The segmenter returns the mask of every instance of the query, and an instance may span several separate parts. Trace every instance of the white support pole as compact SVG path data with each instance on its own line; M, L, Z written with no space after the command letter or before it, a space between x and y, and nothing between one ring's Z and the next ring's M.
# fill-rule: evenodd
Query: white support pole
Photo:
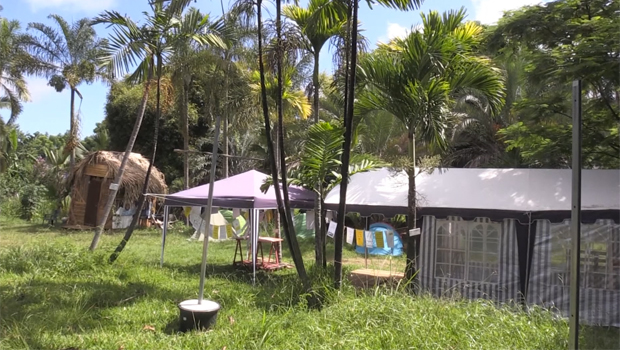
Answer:
M252 209L251 213L252 213L251 239L252 243L252 261L253 271L252 284L255 285L256 274L257 256L258 233L259 221L259 214L257 209Z
M169 217L169 208L168 206L164 206L164 216L162 232L162 243L161 247L160 264L160 268L163 267L164 259L164 255L165 243L167 232Z
M201 270L199 291L198 304L201 304L204 296L204 287L206 272L207 255L209 238L211 234L212 229L210 220L211 216L211 210L213 206L213 196L215 175L219 145L219 136L221 117L218 115L216 119L215 132L213 146L213 151L211 160L210 183L208 196L208 200L205 223L206 227L206 231L203 243L203 249L201 266Z

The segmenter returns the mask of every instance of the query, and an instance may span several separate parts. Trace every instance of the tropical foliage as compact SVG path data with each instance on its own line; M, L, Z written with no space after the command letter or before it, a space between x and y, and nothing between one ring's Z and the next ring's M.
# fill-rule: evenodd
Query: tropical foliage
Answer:
M362 35L365 18L358 18L359 1L310 0L302 5L276 2L274 14L262 2L239 0L218 14L202 14L190 0L153 0L139 21L113 11L105 11L94 18L70 22L56 15L49 15L49 24L29 23L23 31L20 22L0 17L0 205L2 212L35 220L57 208L64 208L70 198L64 176L81 151L109 150L141 153L163 172L172 191L203 184L208 180L212 153L219 152L216 178L227 177L253 168L273 175L275 186L292 182L317 193L315 256L318 266L326 263L322 199L338 182L345 193L350 174L383 165L408 169L410 177L409 227L416 224L415 166L566 168L571 163L571 84L576 78L583 81L583 161L586 168L620 168L619 108L620 72L617 40L619 2L607 0L557 0L508 12L496 24L487 26L467 20L464 10L423 13L418 24L407 36L373 46ZM51 88L71 90L70 127L65 135L24 134L19 126L19 114L30 98L26 80L29 75L46 77ZM79 101L90 99L79 87L99 79L109 83L104 118L93 131L80 129ZM339 283L345 209L341 209L335 239L335 281ZM378 0L365 3L401 10L416 10L422 1L404 0ZM296 237L287 210L282 210L281 232L286 232L287 244ZM213 145L215 117L222 116L221 145ZM320 58L327 54L327 46L334 52L333 70L319 65ZM96 33L105 24L112 32L104 38ZM413 250L409 250L409 273L414 271ZM293 257L299 256L295 242L289 245ZM287 208L287 197L282 196L279 207ZM305 268L296 266L301 278Z

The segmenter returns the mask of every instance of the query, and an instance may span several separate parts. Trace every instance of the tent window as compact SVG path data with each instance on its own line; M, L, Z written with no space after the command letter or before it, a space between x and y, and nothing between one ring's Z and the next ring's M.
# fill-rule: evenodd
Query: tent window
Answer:
M620 290L620 252L620 231L618 225L601 223L592 224L582 224L582 240L580 248L580 280L584 288ZM551 225L550 269L552 276L550 280L550 285L568 286L570 278L570 261L571 253L570 230L570 223L568 220L562 223Z
M466 281L473 281L497 283L498 279L497 272L499 264L499 253L501 224L492 222L488 219L480 218L470 222L454 218L444 220L437 220L437 245L435 277L440 278L460 279Z

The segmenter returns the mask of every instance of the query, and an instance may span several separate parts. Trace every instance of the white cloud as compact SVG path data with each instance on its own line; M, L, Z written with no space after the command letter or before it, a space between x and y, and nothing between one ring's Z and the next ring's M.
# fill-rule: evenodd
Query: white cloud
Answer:
M377 41L381 43L387 43L391 40L395 38L403 38L407 36L411 31L411 29L403 26L397 23L388 22L387 30L385 35L380 36ZM414 26L414 30L420 27L419 25Z
M55 95L58 96L60 95L54 88L48 85L48 80L44 78L36 77L27 77L26 80L27 86L30 96L30 102L35 104L43 102L48 98ZM62 92L65 93L65 91Z
M410 31L410 30L403 26L397 23L390 23L388 22L387 32L387 36L388 40L390 40L396 38L404 38Z
M74 12L95 13L99 12L103 10L110 9L116 4L116 0L26 0L33 12L52 8L57 9L61 9Z
M495 24L503 15L503 11L512 10L528 5L536 5L542 2L546 2L547 1L535 0L472 0L475 12L475 20L477 20L484 24Z

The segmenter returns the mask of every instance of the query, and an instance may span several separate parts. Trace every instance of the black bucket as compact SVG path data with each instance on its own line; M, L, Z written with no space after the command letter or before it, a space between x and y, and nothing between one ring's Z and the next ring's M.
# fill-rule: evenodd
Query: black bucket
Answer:
M220 305L214 301L208 300L203 300L201 304L199 304L197 299L182 301L178 306L180 311L180 324L179 331L184 332L192 330L205 330L210 328L215 325L217 319L217 315L220 309Z

